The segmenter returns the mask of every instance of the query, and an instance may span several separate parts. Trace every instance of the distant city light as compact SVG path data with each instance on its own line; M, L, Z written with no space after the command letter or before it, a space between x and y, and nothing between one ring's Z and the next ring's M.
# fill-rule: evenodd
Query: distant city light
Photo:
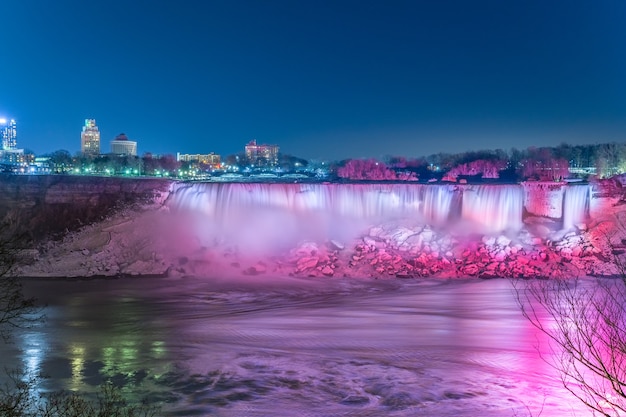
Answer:
M7 122L8 121L4 118L0 118L0 124L6 124Z

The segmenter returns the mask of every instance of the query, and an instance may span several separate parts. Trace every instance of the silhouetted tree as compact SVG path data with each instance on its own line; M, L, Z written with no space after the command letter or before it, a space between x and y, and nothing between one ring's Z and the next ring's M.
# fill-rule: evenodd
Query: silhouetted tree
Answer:
M614 417L626 414L626 261L623 251L616 247L621 244L624 231L622 219L617 219L618 228L605 235L607 245L606 256L611 257L619 279L579 280L571 277L569 273L564 278L530 281L524 283L516 282L517 297L523 314L539 331L548 336L551 355L543 358L559 372L563 386L596 414Z
M240 153L227 155L224 159L224 164L230 166L235 167L239 167L237 168L242 169L249 165L250 163L245 155L245 153Z
M546 181L557 181L569 177L569 161L565 159L555 157L552 148L536 148L532 147L527 149L527 155L525 159L520 162L519 173L521 179L534 179Z
M29 239L26 234L18 230L18 226L8 221L4 221L0 228L0 337L6 341L10 334L11 329L17 327L25 327L40 319L39 310L35 304L35 300L24 296L21 283L12 273L23 252L28 246Z
M176 160L176 156L169 154L168 154L161 156L159 159L159 163L161 167L161 169L171 172L173 172L177 171L180 167L180 162Z
M0 388L0 416L13 417L103 417L107 416L132 417L151 417L156 415L159 409L157 406L128 403L119 390L109 384L103 385L100 395L94 400L76 393L59 392L47 395L40 394L37 390L38 381L36 376L26 375L25 371L19 369L13 370L4 368L10 380ZM14 329L30 326L43 320L42 309L36 305L35 299L26 297L23 292L20 280L14 276L14 268L21 258L21 253L28 245L28 241L20 231L9 222L5 222L0 229L0 336L5 343L9 340ZM2 364L6 367L10 364Z
M306 168L308 165L308 160L304 159L290 155L281 153L278 157L278 166L282 169L287 172L291 172Z
M142 156L142 159L144 174L151 176L156 175L157 171L160 171L161 169L160 165L157 159L153 157L152 153L147 153Z
M72 157L69 151L65 150L58 150L51 153L43 156L50 157L49 161L52 171L58 173L63 173L73 168L73 162Z
M356 159L352 160L349 160L341 166L337 168L337 177L352 180L373 180L377 181L384 180L416 180L417 178L414 172L402 171L399 176L394 170L390 169L382 162L377 161L373 159L365 160Z
M449 171L447 175L447 179L454 179L461 175L472 176L480 175L484 178L497 179L500 175L500 171L506 167L507 162L504 160L485 160L482 159L458 165Z
M597 145L595 166L597 174L600 178L606 178L626 171L626 145L614 143L604 143L606 144Z

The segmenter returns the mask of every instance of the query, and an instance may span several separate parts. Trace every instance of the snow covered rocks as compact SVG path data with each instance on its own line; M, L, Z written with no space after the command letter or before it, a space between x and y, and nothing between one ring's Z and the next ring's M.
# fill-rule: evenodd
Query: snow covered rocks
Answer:
M333 245L318 245L308 241L290 252L289 262L294 266L290 274L301 276L329 276L352 277L398 278L434 277L455 278L470 277L493 278L502 277L525 278L546 278L554 276L598 274L603 263L598 257L601 251L581 232L571 232L559 237L558 241L538 238L523 230L515 234L455 236L451 233L426 226L410 227L395 223L372 226L363 237L356 239L351 246L340 251Z

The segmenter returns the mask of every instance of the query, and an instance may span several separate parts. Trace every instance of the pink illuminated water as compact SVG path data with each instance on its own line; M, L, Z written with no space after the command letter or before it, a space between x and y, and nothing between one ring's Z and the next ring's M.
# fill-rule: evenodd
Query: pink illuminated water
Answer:
M218 216L225 220L235 212L242 211L268 209L277 212L286 212L314 215L318 213L339 217L347 216L367 220L395 217L414 216L429 222L440 224L447 221L450 213L455 187L450 185L434 186L415 184L345 184L251 183L196 183L192 184L179 184L175 189L169 206L180 209L191 209L200 211L210 216Z
M176 185L167 203L168 207L192 223L191 227L201 235L213 238L235 240L249 250L265 251L292 246L303 239L324 240L334 239L347 241L357 236L373 224L393 220L451 228L458 224L469 231L489 233L520 229L522 225L523 207L523 188L519 185L475 185L471 186L408 184L304 184L270 183L196 183Z
M588 415L562 388L554 371L540 359L536 345L545 350L545 341L520 314L509 280L408 281L310 280L287 278L256 277L236 280L196 279L132 279L80 281L29 281L26 290L48 304L46 325L17 333L14 345L0 345L2 364L22 364L31 372L49 375L42 388L92 391L105 380L111 380L128 394L164 403L164 415L267 416L415 416L555 416Z
M298 242L306 239L323 241L331 239L347 241L362 233L367 226L392 219L403 219L443 227L450 219L457 192L454 186L448 185L432 187L418 184L305 184L283 183L196 183L177 185L167 203L172 211L184 217L198 235L206 237L205 245L209 246L214 238L234 241L249 252L266 252L291 247Z
M468 220L479 226L481 230L488 232L497 232L507 230L519 230L522 226L523 202L523 190L521 186L503 186L481 185L472 185L465 188L463 193L462 212L463 219Z
M194 230L204 231L205 236L233 239L254 249L287 246L304 239L325 240L332 239L347 240L363 232L366 227L381 222L395 220L480 233L497 233L505 231L516 231L523 227L525 191L521 185L440 185L407 183L391 184L312 184L290 183L195 183L176 185L167 203L171 210L192 219ZM529 204L533 207L563 205L564 226L568 228L588 217L590 194L588 185L565 186L565 192L553 194L564 201L532 201L546 197L541 194L531 197Z
M576 185L574 186L570 186L565 189L563 207L563 229L570 229L577 225L575 224L583 223L586 219L589 213L590 197L591 190L589 186L585 185Z

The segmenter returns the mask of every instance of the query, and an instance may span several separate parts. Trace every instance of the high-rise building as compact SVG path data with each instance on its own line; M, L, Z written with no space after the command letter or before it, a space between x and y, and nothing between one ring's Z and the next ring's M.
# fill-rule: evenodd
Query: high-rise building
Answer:
M256 167L272 167L278 165L278 157L279 149L278 145L264 145L266 144L259 145L256 140L251 140L245 147L245 155L249 162Z
M137 141L130 141L124 133L120 133L111 143L111 153L116 155L137 156Z
M100 154L100 133L96 123L95 119L85 119L85 123L82 129L81 138L81 152L86 155L91 155L96 156Z
M14 119L6 120L8 119L0 118L0 134L2 141L2 150L13 150L17 149L17 134L16 123Z

